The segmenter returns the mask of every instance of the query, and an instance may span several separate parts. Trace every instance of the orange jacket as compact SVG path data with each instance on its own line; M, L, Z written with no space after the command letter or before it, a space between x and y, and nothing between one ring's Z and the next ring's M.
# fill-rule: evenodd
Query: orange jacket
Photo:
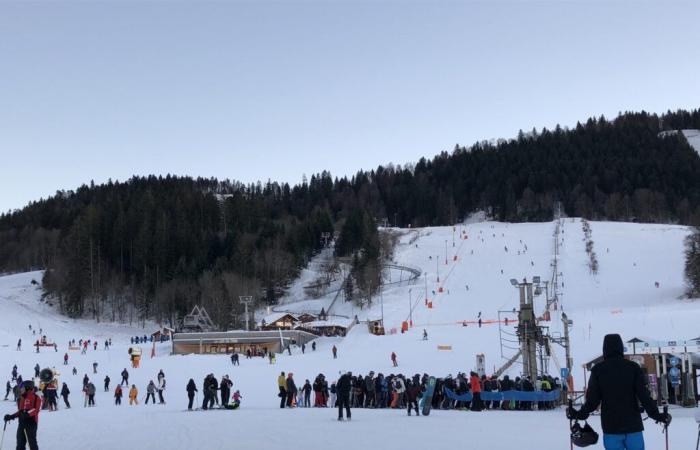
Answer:
M481 387L480 380L478 376L479 375L472 375L470 379L471 392L474 393L480 393L481 391Z
M136 399L138 395L138 391L136 387L135 386L131 388L129 392L129 398L132 399Z

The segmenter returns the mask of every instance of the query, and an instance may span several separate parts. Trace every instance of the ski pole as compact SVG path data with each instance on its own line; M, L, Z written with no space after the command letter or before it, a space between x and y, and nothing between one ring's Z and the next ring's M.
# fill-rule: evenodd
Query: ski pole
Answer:
M665 444L665 446L666 450L668 450L669 446L668 439L668 421L667 419L664 423ZM668 407L666 404L663 409L664 414L667 418L668 409Z
M6 429L7 423L5 420L3 428L2 435L0 438L0 450L2 449L2 447L4 440L5 431Z
M570 422L570 449L573 450L573 440L571 436L572 423L572 419L571 417L569 418ZM570 411L573 407L573 402L571 398L570 397L568 402L569 408Z

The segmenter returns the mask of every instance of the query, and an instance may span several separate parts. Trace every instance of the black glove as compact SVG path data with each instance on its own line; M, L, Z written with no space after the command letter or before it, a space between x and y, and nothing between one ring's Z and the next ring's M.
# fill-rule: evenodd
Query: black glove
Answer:
M658 415L655 419L657 423L661 423L665 426L671 425L670 424L672 420L672 416L668 412L663 412Z
M8 422L14 419L15 418L11 415L7 414L4 417L4 421L7 422Z
M30 417L27 411L23 410L19 412L19 418L22 422Z
M566 413L567 419L572 420L586 420L589 416L589 414L585 412L579 411L572 407L568 407L566 411Z

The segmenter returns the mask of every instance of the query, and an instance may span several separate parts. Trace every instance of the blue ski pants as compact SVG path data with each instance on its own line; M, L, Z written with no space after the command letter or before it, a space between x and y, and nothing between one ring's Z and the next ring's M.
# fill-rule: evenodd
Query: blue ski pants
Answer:
M621 434L604 434L603 437L604 448L607 450L645 450L644 441L642 432L635 432L637 433Z

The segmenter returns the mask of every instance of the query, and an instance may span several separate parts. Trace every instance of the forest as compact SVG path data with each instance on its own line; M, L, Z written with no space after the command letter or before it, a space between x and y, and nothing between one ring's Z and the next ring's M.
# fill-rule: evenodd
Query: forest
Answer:
M515 139L461 146L404 166L389 164L348 177L334 178L329 172L316 173L296 186L272 181L245 184L228 180L167 176L134 177L128 180L86 185L29 203L26 207L0 215L0 273L44 269L45 298L56 302L64 313L73 317L91 316L95 319L136 322L151 319L172 324L195 304L204 305L220 328L239 326L243 319L238 295L254 295L258 306L275 304L302 267L334 236L334 253L353 262L349 296L369 296L379 283L382 254L378 225L417 227L453 224L480 210L500 221L549 221L558 209L562 214L597 220L700 224L700 156L675 129L700 129L700 110L652 114L644 112L619 114L615 119L592 118L574 127L521 131Z

